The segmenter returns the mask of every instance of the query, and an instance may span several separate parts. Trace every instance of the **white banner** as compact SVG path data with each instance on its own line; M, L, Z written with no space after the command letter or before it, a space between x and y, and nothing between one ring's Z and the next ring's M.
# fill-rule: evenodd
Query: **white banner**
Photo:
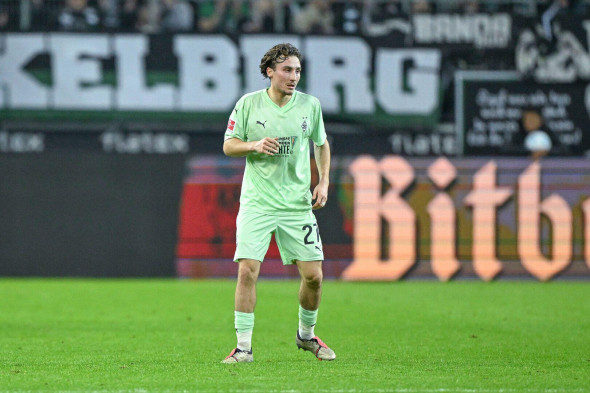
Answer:
M269 83L261 76L258 65L265 52L279 42L289 41L300 48L304 56L304 91L319 98L326 114L432 116L440 107L439 100L441 57L439 49L421 48L417 49L377 47L360 37L309 37L254 35L242 36L237 43L224 35L178 35L171 37L171 52L176 58L177 70L168 70L178 82L148 83L150 72L146 64L146 57L160 55L151 52L149 36L136 34L70 34L64 33L30 34L9 33L0 35L0 110L52 110L135 111L227 113L243 93L266 87ZM43 83L26 67L41 54L49 57L49 83ZM114 58L114 76L110 82L106 82L103 62Z

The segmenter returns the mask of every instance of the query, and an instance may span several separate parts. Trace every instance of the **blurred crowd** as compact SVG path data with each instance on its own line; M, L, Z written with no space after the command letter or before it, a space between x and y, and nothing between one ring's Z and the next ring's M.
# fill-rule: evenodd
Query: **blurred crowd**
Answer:
M507 12L528 15L540 15L550 9L553 17L561 13L570 13L574 15L586 15L588 0L355 0L123 0L0 0L0 31L61 31L84 32L110 31L152 33L169 32L236 33L263 33L338 34L358 34L379 35L384 33L395 21L415 13L470 13Z

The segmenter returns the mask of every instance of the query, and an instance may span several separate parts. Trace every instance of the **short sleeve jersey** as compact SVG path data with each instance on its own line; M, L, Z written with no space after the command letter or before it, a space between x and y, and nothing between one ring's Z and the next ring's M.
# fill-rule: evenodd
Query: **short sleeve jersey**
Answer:
M266 137L278 138L280 146L279 152L273 156L254 152L247 155L240 200L240 209L272 214L283 212L307 211L311 209L311 196L310 146L309 139L319 146L325 144L326 136L320 104L318 99L310 95L295 91L287 104L281 108L273 102L265 89L244 95L237 103L231 114L225 134L225 139L236 138L246 142L260 140Z

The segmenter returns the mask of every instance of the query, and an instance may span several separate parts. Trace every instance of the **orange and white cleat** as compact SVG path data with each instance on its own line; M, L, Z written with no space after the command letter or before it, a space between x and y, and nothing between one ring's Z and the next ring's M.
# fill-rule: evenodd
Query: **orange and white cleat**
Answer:
M253 362L253 357L252 350L248 351L244 351L237 348L236 348L221 362L227 364L242 362L247 362L245 363Z
M319 360L326 360L330 361L336 358L334 351L325 344L320 338L316 336L308 340L305 340L301 338L298 332L297 333L296 340L297 348L312 352Z

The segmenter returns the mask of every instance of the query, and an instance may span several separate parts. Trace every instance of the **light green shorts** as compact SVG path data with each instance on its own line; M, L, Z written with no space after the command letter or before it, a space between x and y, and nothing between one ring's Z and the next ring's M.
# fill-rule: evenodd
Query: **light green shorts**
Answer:
M324 258L319 230L315 216L311 211L300 213L293 213L278 215L263 214L258 212L240 210L237 217L236 250L234 257L234 261L241 259L252 259L262 262L268 250L273 232L284 265L293 264L297 261L322 261Z

